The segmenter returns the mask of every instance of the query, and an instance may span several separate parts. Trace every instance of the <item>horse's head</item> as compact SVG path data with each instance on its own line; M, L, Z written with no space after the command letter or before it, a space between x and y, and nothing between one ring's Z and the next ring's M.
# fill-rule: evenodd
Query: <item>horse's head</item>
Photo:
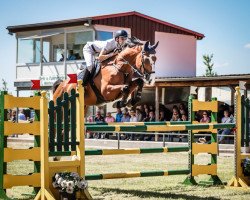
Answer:
M148 81L150 81L151 74L154 73L153 68L154 64L155 66L156 58L155 53L156 53L155 49L157 48L159 42L151 46L149 41L147 41L143 46L143 42L138 39L134 37L133 37L128 40L128 41L126 45L127 48L124 49L118 57L117 61L118 60L124 63L129 64L127 66L132 68L134 72L135 76L144 78Z
M144 77L146 80L146 81L150 82L152 72L153 73L154 73L153 69L156 61L156 57L155 55L156 51L155 50L157 47L159 42L151 46L149 41L147 41L141 49L140 55L139 53L136 60L136 66L141 73Z

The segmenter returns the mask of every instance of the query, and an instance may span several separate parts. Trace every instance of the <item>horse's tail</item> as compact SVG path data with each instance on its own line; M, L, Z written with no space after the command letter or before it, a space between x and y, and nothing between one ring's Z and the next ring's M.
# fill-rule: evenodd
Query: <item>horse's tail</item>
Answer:
M58 79L53 85L52 87L53 93L54 94L59 85L64 81L60 79Z

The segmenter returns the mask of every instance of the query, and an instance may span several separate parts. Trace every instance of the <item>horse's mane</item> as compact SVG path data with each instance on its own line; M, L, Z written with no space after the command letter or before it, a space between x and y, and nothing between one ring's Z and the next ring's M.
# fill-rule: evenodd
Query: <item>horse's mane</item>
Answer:
M143 42L137 38L133 36L130 38L129 37L125 45L124 46L124 47L128 47L131 48L137 45L143 45Z

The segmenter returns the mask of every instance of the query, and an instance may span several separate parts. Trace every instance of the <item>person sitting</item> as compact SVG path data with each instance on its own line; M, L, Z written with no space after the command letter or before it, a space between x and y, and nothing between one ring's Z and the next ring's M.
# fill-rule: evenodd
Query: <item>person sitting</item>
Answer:
M97 59L101 62L105 60L118 54L122 49L126 43L126 41L128 37L128 33L124 30L120 30L115 33L115 34L113 39L105 40L107 41L101 41L87 42L83 49L83 52L86 64L85 68L82 63L80 70L78 73L78 79L83 80L83 85L86 86L88 82L91 73L94 66L95 56L96 53L100 54L99 55Z
M173 114L171 119L169 120L172 121L181 121L181 118L180 120L178 109L174 108L173 109ZM170 141L173 142L174 136L175 135L170 135ZM171 132L174 133L178 133L176 132Z
M164 111L160 111L159 116L159 121L166 121L165 112Z
M148 120L146 121L151 122L155 122L155 115L154 111L150 111L149 114ZM146 136L149 136L145 139L148 141L151 141L154 135L150 134Z
M76 60L76 56L74 55L73 50L69 50L69 55L67 59L68 60Z
M59 61L60 62L64 61L64 54L62 52L61 57Z
M184 103L181 103L179 106L179 111L181 115L186 114L187 114L187 113Z
M111 115L111 112L107 112L107 114L105 120L106 123L110 123L115 122L115 118Z
M26 119L26 115L25 117L24 111L25 110L21 109L20 108L18 116L18 120L22 120L25 121Z
M225 137L225 135L229 135L231 133L231 129L227 128L223 128L225 129L220 129L218 132L218 134L221 134L221 136L219 136L219 143L222 143L224 141ZM229 116L230 114L228 110L225 110L224 112L224 116L221 121L221 123L232 123L234 122L234 118Z
M107 112L105 120L106 123L110 123L115 122L115 118L111 115L111 112ZM113 134L111 133L105 133L104 135L104 139L105 138L109 139L109 135Z
M122 122L130 122L130 116L127 110L125 108L123 112L122 111L123 115L121 121Z
M118 107L117 110L116 117L115 121L117 122L121 122L122 116L123 118L123 112L122 114L121 108Z
M200 119L200 123L210 123L210 117L208 116L208 112L207 111L203 111L202 118ZM208 141L208 137L206 136L201 138L200 138L197 140L201 143L206 143ZM204 133L206 133L205 131Z
M104 121L104 117L102 116L100 111L97 111L96 116L94 120L95 122L99 123L103 123ZM95 133L94 136L97 140L98 139L101 137L101 133Z
M130 111L130 122L137 122L137 119L135 111L132 109ZM133 134L129 134L128 137L129 140L134 140L135 138L135 134L131 133Z

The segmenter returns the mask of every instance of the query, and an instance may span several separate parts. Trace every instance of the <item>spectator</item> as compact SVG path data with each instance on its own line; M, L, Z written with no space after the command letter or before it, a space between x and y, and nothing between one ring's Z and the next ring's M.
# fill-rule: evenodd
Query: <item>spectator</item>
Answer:
M93 138L93 132L92 132L88 130L86 132L86 137L89 138ZM87 122L91 122L89 123L93 122L93 117L91 114L88 118L87 116Z
M146 104L143 105L145 111L145 109L149 109L148 105Z
M130 110L130 122L137 122L137 121L136 112L135 114L134 110Z
M123 115L121 121L122 122L130 122L130 117L128 112L124 109L123 114L122 112Z
M64 54L62 52L61 57L59 61L60 62L64 61Z
M97 111L96 116L94 120L95 122L99 123L103 123L104 121L104 117L102 116L100 111ZM98 139L101 137L101 133L95 133L94 136L97 140Z
M155 111L154 106L152 105L149 106L149 111Z
M130 122L137 122L137 118L135 113L134 110L130 110ZM130 140L134 140L135 136L135 134L131 133L133 134L128 134L128 139Z
M142 104L141 106L140 104L139 109L142 115L142 121L146 116L145 109L144 108Z
M16 122L17 121L16 114L16 110L12 110L11 112L11 116L10 120L13 122Z
M174 108L173 109L173 113L172 117L170 121L181 121L181 118L180 120L178 109ZM170 135L170 141L173 142L174 136L175 135ZM171 132L174 133L178 133L176 132Z
M125 108L122 113L123 115L121 121L122 122L130 122L130 116L128 112L127 112ZM129 138L127 136L126 133L124 138L125 140Z
M110 123L115 122L115 118L111 115L111 112L107 112L107 114L105 120L106 123Z
M150 122L154 122L155 120L155 114L152 110L151 112L150 110L148 120ZM145 140L150 141L151 141L153 137L153 135L151 134L149 134L147 139Z
M121 122L121 120L123 115L121 109L122 108L117 108L116 119L115 121L117 122Z
M181 117L181 121L188 121L188 118L186 114L182 114ZM179 137L178 135L179 141L180 142L182 142L182 140L184 137L184 135L180 135ZM186 131L180 131L180 133L186 133Z
M164 111L160 111L159 116L159 121L166 121L165 112Z
M179 113L179 110L177 106L178 105L174 105L172 111L174 112L172 113L177 112Z
M69 54L67 60L76 60L76 56L74 54L73 50L69 50Z
M179 114L177 110L176 109L173 113L172 117L170 121L181 121L181 120L179 116Z
M111 112L107 112L107 114L105 120L106 123L110 123L115 122L115 118L111 115ZM113 134L111 133L104 133L104 138L105 138L109 139L109 135Z
M207 111L203 111L202 117L200 121L200 123L209 123L210 121L210 117L208 116L208 112Z
M188 118L186 114L182 114L181 117L181 121L188 121Z
M20 108L18 116L18 120L26 120L26 116L24 115L24 111L25 110L21 109Z
M200 123L209 123L210 121L210 117L208 116L208 112L207 111L203 111L202 117L200 121ZM208 139L208 138L206 135L205 137L199 138L199 140L198 141L202 143L206 143ZM203 132L206 133L208 132Z
M143 116L140 109L137 108L136 110L136 114L137 122L142 122L143 120Z
M148 121L149 119L149 109L147 107L145 110L145 116L143 120L144 121Z
M222 143L224 141L225 137L225 135L229 135L231 132L232 131L228 128L223 128L225 129L220 129L218 132L218 134L221 134L221 136L219 136L219 143ZM228 110L225 110L224 113L224 117L222 119L221 123L232 123L234 122L234 118L229 116L230 114Z
M184 104L182 102L179 106L179 111L181 115L186 114L187 114L187 112Z

